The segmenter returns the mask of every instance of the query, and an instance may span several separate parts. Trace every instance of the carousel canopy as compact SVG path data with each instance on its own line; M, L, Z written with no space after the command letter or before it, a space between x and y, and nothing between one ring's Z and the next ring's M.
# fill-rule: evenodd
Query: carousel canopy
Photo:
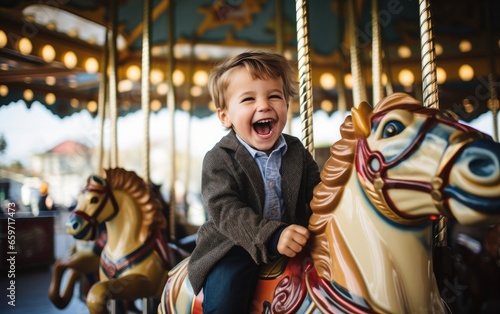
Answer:
M29 107L35 101L39 101L61 118L84 109L96 114L102 70L106 51L105 30L110 28L111 5L109 1L85 0L45 1L5 0L0 2L0 107L23 98ZM297 61L297 34L295 1L289 0L187 0L183 1L153 0L151 7L151 29L150 85L152 110L156 111L165 106L169 63L169 45L173 44L175 70L172 77L176 95L176 107L181 110L189 110L192 103L194 115L203 116L211 113L210 101L206 86L207 71L220 59L250 48L277 49L293 62ZM439 102L441 109L451 109L465 121L469 121L488 110L487 103L490 96L488 76L499 71L500 33L500 2L491 0L466 1L436 0L431 2L432 22L436 54ZM322 0L308 2L309 34L314 110L322 109L330 113L338 109L339 88L345 86L348 110L352 104L350 76L349 40L346 36L346 0ZM418 1L379 0L378 9L383 55L383 82L395 91L405 91L420 99L422 94L419 7ZM141 108L141 61L143 42L143 0L119 0L116 5L117 89L120 116ZM371 0L356 0L355 7L357 36L356 45L360 52L363 76L366 81L367 95L371 95ZM292 109L298 114L298 104L292 104ZM173 15L168 14L173 7Z

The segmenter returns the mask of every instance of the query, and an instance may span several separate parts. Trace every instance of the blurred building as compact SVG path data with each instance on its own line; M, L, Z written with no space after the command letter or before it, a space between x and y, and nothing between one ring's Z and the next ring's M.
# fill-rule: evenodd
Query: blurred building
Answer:
M72 140L62 142L46 152L32 156L32 175L38 177L49 183L49 193L56 203L65 206L70 206L80 191L85 185L86 180L92 172L92 165L91 163L93 151L90 147Z

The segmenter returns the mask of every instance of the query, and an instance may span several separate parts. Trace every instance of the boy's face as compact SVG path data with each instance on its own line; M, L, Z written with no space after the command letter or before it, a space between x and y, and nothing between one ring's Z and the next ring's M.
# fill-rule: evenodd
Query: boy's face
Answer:
M218 116L224 127L231 128L249 145L255 149L269 154L284 128L287 121L287 103L283 93L283 83L281 79L264 79L266 80L253 79L250 73L245 67L241 66L234 69L230 76L230 82L227 88L226 95L226 109L222 110L218 109Z

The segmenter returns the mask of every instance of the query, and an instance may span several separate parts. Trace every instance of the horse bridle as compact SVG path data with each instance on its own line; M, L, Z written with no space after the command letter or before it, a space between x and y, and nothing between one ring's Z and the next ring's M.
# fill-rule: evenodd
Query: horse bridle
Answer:
M88 214L82 211L76 210L73 214L78 217L87 222L90 226L92 228L91 233L91 239L94 239L97 234L99 225L98 216L100 215L107 203L108 199L110 200L113 208L113 212L111 216L105 219L109 220L113 218L117 215L119 210L117 202L111 189L105 180L103 185L96 185L91 183L85 187L82 192L94 192L99 194L103 194L103 198L92 215L88 215Z
M418 224L428 219L426 216L412 216L399 211L397 207L388 194L388 189L400 189L415 190L430 193L434 203L440 214L448 217L452 216L449 206L444 199L444 188L448 183L450 172L453 164L468 143L483 135L471 128L439 115L432 109L422 108L414 111L427 114L427 118L415 138L402 154L390 162L385 162L382 152L370 150L366 138L360 139L357 144L356 167L362 185L373 193L367 193L368 197L383 210L379 211L392 221L404 224ZM387 172L403 161L417 150L426 134L438 123L446 124L458 130L449 138L449 143L457 144L453 153L441 158L437 172L430 182L387 178ZM388 111L377 112L371 120L378 123Z

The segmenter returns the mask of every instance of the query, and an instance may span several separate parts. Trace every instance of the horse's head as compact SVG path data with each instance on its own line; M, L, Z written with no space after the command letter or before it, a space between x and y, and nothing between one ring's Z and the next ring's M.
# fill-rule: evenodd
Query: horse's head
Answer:
M405 224L425 219L432 215L441 215L456 218L459 223L468 224L484 221L491 221L500 217L500 144L495 142L488 136L459 122L437 110L424 107L416 100L402 93L397 93L385 98L373 109L364 103L352 111L352 116L357 142L355 162L359 179L372 203L390 220Z
M72 211L66 224L66 231L71 235L77 239L88 240L92 240L96 238L98 234L98 229L100 224L114 217L118 211L118 206L116 200L110 187L106 180L96 175L93 175L88 178L86 186L79 196L76 208Z

